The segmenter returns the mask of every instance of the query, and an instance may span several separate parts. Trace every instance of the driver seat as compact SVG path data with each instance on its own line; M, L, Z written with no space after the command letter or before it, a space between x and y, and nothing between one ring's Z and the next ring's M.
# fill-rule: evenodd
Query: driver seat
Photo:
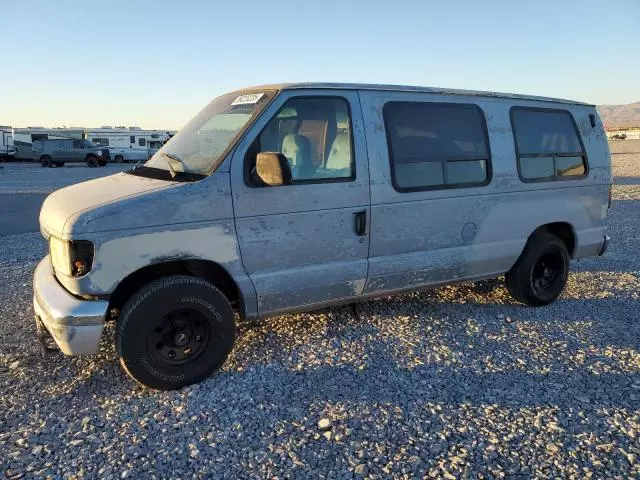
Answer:
M293 179L299 179L310 178L314 170L311 157L311 144L308 138L302 135L296 134L289 134L284 137L282 144L281 152L287 159L291 168Z

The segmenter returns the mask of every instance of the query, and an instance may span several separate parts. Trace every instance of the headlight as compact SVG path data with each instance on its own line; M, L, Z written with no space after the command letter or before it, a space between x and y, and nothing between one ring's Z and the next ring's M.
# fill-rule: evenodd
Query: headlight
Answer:
M49 239L50 253L54 270L69 276L80 277L89 272L92 266L94 251L92 243L87 241L64 241L52 236Z

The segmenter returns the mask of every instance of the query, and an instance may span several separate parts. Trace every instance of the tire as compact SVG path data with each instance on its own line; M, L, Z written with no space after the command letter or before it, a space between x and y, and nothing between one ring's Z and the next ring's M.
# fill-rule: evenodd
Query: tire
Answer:
M64 166L64 162L55 162L55 166L58 167L62 167Z
M49 156L45 155L40 158L40 162L42 167L44 168L52 166L51 165L51 159Z
M98 164L96 157L92 155L90 155L86 158L86 162L87 166L93 168L97 166Z
M116 350L121 367L132 378L145 387L161 390L171 390L202 381L222 366L231 351L235 338L235 325L233 311L227 298L212 284L202 279L186 276L170 276L151 282L136 293L127 301L119 318L116 335Z
M107 165L107 161L105 160L98 160L98 165L101 167L103 167Z
M541 306L549 304L558 298L564 289L568 276L570 257L565 243L555 235L547 233L537 233L532 236L527 243L522 253L514 265L505 275L505 284L508 291L515 300L530 306Z
M121 155L116 155L114 158L115 162L118 163L124 163L124 157Z

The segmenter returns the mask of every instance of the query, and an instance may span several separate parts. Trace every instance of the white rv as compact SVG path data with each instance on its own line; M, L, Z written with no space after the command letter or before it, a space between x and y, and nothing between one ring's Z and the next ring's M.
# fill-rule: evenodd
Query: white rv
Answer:
M0 159L13 160L15 157L16 151L14 143L14 132L12 126L0 126Z
M99 128L74 127L68 128L54 128L32 127L16 129L16 139L24 143L29 151L33 142L39 140L71 138L91 141L94 145L108 148L110 152L110 158L116 162L129 162L146 161L171 137L167 131L159 130L144 130L139 127L118 127L104 126Z
M109 148L111 159L117 163L136 161L145 161L157 151L170 138L166 131L156 130L143 130L138 127L121 128L123 127L102 127L97 129L89 129L85 130L86 138L96 145Z

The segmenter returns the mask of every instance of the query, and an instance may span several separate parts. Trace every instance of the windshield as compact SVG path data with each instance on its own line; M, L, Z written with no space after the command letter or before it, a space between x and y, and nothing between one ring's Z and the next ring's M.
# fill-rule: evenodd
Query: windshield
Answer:
M273 93L269 91L259 91L248 93L232 93L221 96L215 99L189 122L158 151L150 159L144 166L174 172L183 172L204 175L209 174L216 167L221 156L229 146L233 140L244 128L267 104Z

